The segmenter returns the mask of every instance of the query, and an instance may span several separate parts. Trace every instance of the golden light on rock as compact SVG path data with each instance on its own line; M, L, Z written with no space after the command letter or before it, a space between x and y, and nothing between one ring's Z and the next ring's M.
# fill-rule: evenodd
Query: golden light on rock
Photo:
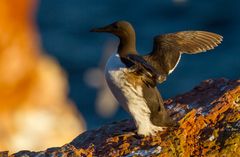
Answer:
M43 54L39 42L34 23L34 18L37 1L33 0L2 0L0 6L0 93L0 146L1 150L8 150L12 152L18 151L24 149L43 150L49 147L63 145L68 142L84 130L84 122L74 105L67 97L68 90L66 77L63 71L55 60Z

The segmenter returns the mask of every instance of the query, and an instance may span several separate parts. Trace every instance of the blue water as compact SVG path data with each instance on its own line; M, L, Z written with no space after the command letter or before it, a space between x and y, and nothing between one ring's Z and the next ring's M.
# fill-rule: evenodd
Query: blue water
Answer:
M152 39L154 35L183 30L205 30L215 32L224 36L224 40L223 44L211 52L194 55L184 55L175 71L171 74L166 82L159 87L164 98L171 97L189 90L203 80L211 78L228 77L226 78L235 79L239 78L240 70L240 10L239 12L240 1L234 0L229 1L223 0L202 0L200 1L186 0L186 3L176 3L172 0L154 0L150 1L124 0L115 1L107 0L40 0L37 18L37 22L45 51L56 58L67 72L70 86L70 91L69 96L77 105L86 120L89 129L95 128L110 122L128 117L128 116L121 108L113 117L107 118L102 118L95 112L94 105L97 90L86 85L83 79L84 73L90 68L98 66L104 44L109 40L116 40L116 38L106 34L98 34L88 32L91 28L105 25L118 20L128 20L134 25L137 35L137 47L139 52L150 52L152 45Z

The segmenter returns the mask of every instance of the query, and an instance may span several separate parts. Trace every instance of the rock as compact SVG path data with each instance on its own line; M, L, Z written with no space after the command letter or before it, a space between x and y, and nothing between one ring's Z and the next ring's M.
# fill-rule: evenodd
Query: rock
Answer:
M71 142L61 147L54 148L50 148L44 151L39 152L23 151L12 155L12 157L26 156L49 156L83 156L88 157L92 156L111 157L122 156L126 157L141 156L180 156L184 157L189 156L240 156L240 80L231 81L226 79L219 79L215 80L206 80L196 87L191 91L167 100L164 102L170 113L172 118L179 121L180 126L176 128L170 128L162 132L159 132L155 137L141 137L137 136L133 121L129 120L125 120L107 125L103 126L99 129L87 131L77 137Z

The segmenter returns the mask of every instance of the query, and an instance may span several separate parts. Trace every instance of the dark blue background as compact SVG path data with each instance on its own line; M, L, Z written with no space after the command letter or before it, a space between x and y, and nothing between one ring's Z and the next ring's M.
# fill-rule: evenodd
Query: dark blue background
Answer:
M215 32L224 36L224 40L223 44L211 52L194 55L186 55L182 56L181 62L165 83L159 86L164 98L168 98L189 90L203 80L211 78L228 77L226 78L235 79L239 78L240 70L240 54L239 50L240 22L240 1L234 0L202 0L200 1L188 0L184 3L177 3L172 0L133 1L125 0L120 0L116 1L112 0L41 0L40 2L37 21L45 51L57 58L62 66L67 71L70 87L70 97L77 105L87 122L88 128L95 128L105 123L125 118L128 116L121 108L114 117L108 118L102 118L95 113L94 104L97 90L86 85L83 80L83 74L89 68L98 66L104 43L108 40L118 40L110 35L98 34L88 32L91 28L108 24L118 20L127 20L131 22L136 29L137 37L137 48L140 53L149 52L152 47L152 39L154 35L185 30L205 30Z

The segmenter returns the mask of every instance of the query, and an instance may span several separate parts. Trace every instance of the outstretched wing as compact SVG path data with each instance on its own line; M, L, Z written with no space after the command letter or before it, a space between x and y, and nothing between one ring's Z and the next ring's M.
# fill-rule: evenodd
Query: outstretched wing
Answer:
M213 49L220 44L223 38L223 37L217 34L209 32L203 31L183 31L181 32L173 33L162 35L156 36L154 39L153 49L151 53L143 57L147 62L151 64L154 68L158 70L159 73L167 75L171 73L175 68L179 61L182 53L193 54L194 54L207 51Z

